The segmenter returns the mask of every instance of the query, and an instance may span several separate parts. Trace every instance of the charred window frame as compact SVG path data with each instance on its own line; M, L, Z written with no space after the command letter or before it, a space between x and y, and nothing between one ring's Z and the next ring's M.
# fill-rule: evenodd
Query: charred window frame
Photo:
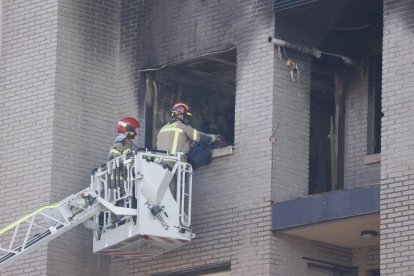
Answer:
M309 160L309 194L315 194L343 189L344 185L344 169L345 103L345 92L344 81L345 75L342 64L335 63L335 60L323 60L313 59L311 70L310 105L310 119Z
M381 121L382 113L381 109L382 87L382 64L381 55L374 55L369 58L369 65L368 88L368 135L367 154L376 154L381 152Z

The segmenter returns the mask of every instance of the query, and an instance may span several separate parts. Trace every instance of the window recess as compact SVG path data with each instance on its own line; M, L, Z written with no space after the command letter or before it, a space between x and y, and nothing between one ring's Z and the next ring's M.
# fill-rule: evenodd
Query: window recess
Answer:
M382 68L381 55L374 55L369 58L369 65L368 88L368 134L367 153L368 155L380 153L381 151L381 119L383 115L381 109L382 87Z
M145 74L146 78L145 113L145 146L148 148L155 148L156 144L157 135L161 127L165 124L170 121L170 110L173 104L180 101L184 102L190 105L190 111L192 115L190 123L193 127L205 133L218 134L222 135L229 144L234 144L235 100L236 74L236 51L234 47L220 52L208 54L183 62L165 65L158 68L142 70ZM220 156L224 153L218 153Z
M358 269L355 267L350 267L334 264L328 262L316 260L305 258L302 259L308 260L307 269L307 275L310 276L357 276L358 274Z

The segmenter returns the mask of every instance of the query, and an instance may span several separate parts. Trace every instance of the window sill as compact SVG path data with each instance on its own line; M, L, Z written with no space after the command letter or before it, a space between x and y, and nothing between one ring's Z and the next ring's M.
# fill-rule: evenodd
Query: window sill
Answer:
M381 159L381 154L379 153L375 154L373 154L364 156L363 158L363 162L366 166L367 165L373 164L380 163Z
M233 152L233 148L232 146L228 146L226 147L214 149L212 151L212 156L213 158L227 155L231 155Z

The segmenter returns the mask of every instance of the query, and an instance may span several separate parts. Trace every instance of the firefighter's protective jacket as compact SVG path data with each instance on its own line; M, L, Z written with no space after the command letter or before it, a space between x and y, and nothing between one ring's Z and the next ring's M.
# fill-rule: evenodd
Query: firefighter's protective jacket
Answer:
M111 147L109 152L109 156L108 160L111 160L119 156L127 154L133 151L136 147L134 143L130 140L126 139L126 135L122 134L119 134L115 139L114 143Z
M178 152L182 152L186 154L189 152L190 148L191 141L209 144L215 141L215 135L206 134L197 130L177 119L165 125L160 129L157 140L157 149L167 151L174 154Z

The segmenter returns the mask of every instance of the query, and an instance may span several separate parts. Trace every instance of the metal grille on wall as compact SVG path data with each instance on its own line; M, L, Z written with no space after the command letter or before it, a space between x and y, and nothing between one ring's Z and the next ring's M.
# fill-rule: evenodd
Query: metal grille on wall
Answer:
M203 267L196 268L178 272L171 272L152 274L152 276L230 276L231 274L231 267L230 263L226 262L222 263L219 263L211 265L207 265Z
M275 0L274 3L274 12L278 14L284 14L298 11L303 9L304 8L308 8L312 6L313 5L326 0Z

